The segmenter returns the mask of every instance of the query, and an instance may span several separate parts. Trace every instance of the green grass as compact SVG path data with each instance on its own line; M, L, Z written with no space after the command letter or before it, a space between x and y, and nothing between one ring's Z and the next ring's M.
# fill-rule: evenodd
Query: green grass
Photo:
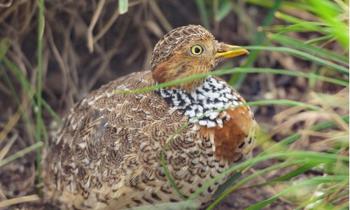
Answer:
M118 0L118 9L120 14L125 14L128 10L128 0Z
M300 58L310 61L314 62L314 63L322 65L338 71L346 75L349 73L348 68L345 67L331 62L325 59L317 57L311 54L300 51L292 48L282 47L271 47L253 46L248 46L244 48L255 50L262 50L280 52L287 53Z
M43 100L42 96L44 75L43 58L43 50L44 44L43 40L45 25L45 5L44 0L38 0L37 5L38 3L38 14L37 49L37 69L36 73L37 73L36 81L35 94L35 103L34 107L35 119L35 140L37 144L47 139L47 134L45 124L43 118L42 107L43 109ZM41 149L37 147L36 152L36 159L37 177L36 181L40 183L41 177L40 179L41 165Z
M12 91L17 104L20 108L21 114L27 126L27 130L34 136L31 136L35 139L36 143L22 150L6 159L2 160L0 167L4 165L9 160L14 160L14 159L22 156L35 149L36 151L36 155L37 175L39 176L40 172L41 158L41 152L40 148L44 139L47 139L47 134L46 127L44 123L42 110L44 105L49 110L51 114L55 114L50 107L42 98L43 80L43 42L45 18L44 15L44 1L40 0L38 3L38 18L37 41L37 49L36 53L37 57L37 63L35 83L34 88L28 79L14 62L7 58L6 53L10 46L6 39L1 40L1 53L0 60L3 66L0 66L6 79L8 85ZM17 79L26 98L25 101L20 101L21 96L17 96L19 92L15 90L14 86L10 79L6 69ZM26 110L28 106L31 106L35 117L33 121Z
M43 40L45 24L45 20L44 11L45 11L44 0L39 0L38 3L38 22L37 43L37 74L36 81L35 94L36 104L34 112L35 112L36 116L36 139L37 141L41 141L43 136L44 124L42 118L42 111L43 101L42 97L43 83L44 78L43 77L44 72L43 63Z
M195 80L202 79L210 75L213 76L221 76L229 74L233 74L231 75L242 73L248 74L249 73L274 74L286 75L294 77L301 77L306 78L310 80L315 80L319 81L333 84L345 87L349 87L348 86L349 81L344 79L338 78L333 78L316 74L312 72L308 73L305 73L301 71L295 70L278 69L266 68L256 68L239 67L235 68L231 68L216 70L208 73L198 74L192 75L188 77L167 82L147 87L143 88L136 89L130 90L115 90L114 93L117 94L138 94L156 90L163 88L181 84L187 83ZM284 50L289 51L293 49L286 48L281 49ZM260 48L265 49L265 46ZM255 46L251 48L257 48ZM245 48L250 48L249 46Z
M348 58L344 55L339 54L327 49L322 48L311 44L310 43L306 43L300 40L281 34L268 34L267 36L270 40L280 44L284 46L291 47L295 49L303 51L315 56L321 57L322 59L326 59L330 62L334 62L339 63L339 64L344 66L348 66Z
M4 166L12 161L33 151L36 151L36 157L37 181L39 181L40 168L41 162L41 148L43 144L43 141L47 139L47 132L43 117L43 110L47 111L56 121L60 121L60 117L55 112L42 97L44 75L43 58L43 50L44 46L43 43L45 19L44 14L45 9L43 0L37 1L38 11L37 44L36 54L37 62L35 84L32 85L29 79L17 65L7 57L7 53L11 46L7 38L0 40L0 69L7 85L11 91L14 99L17 105L28 132L31 135L26 137L29 139L34 139L36 143L23 149L8 157L0 161L0 167ZM20 86L20 91L16 90L14 82L18 82ZM34 114L34 118L30 117L30 108ZM10 79L10 74L16 81L13 81Z
M271 25L274 19L274 14L281 6L282 0L275 0L269 12L263 20L262 25L263 26L267 26ZM231 77L229 81L229 85L230 84L236 88L239 89L246 77L246 74L242 73L240 74L235 74L231 75ZM246 61L243 65L242 67L248 67L248 68L253 66L258 56L260 51L259 49L254 49L256 50L251 51ZM266 37L265 37L263 32L261 31L257 31L252 41L253 45L264 45L266 41Z

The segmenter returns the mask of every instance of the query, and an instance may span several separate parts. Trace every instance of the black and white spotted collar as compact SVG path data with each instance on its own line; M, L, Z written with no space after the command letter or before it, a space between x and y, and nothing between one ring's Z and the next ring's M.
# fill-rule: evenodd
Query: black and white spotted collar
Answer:
M242 105L244 101L241 101L239 96L232 88L228 86L226 82L212 77L207 77L201 85L191 92L189 93L183 90L179 89L161 89L159 93L172 107L183 112L189 119L189 123L197 123L201 126L205 126L209 128L218 126L222 128L224 117L222 115L228 108Z

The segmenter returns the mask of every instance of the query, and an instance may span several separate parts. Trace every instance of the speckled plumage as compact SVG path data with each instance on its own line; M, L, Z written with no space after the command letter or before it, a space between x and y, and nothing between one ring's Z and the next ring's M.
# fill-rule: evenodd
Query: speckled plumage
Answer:
M195 89L190 92L185 91L180 89L164 89L160 90L160 94L164 99L168 100L171 106L176 109L182 111L184 115L188 117L188 121L191 123L197 123L201 126L204 126L208 128L217 127L223 127L223 122L229 120L229 116L223 112L229 108L241 106L245 103L244 102L237 92L227 85L225 81L211 77L206 78L202 84Z
M130 207L168 202L178 202L189 196L199 187L213 177L221 173L232 164L248 156L251 152L254 142L253 138L255 125L254 119L249 107L242 105L244 101L233 89L223 81L215 78L208 78L222 84L222 88L230 91L231 97L240 102L239 107L232 103L219 112L217 117L224 118L222 126L204 126L197 121L189 121L189 116L172 104L166 102L159 92L155 91L143 93L121 93L117 90L131 90L150 86L156 84L151 71L145 71L128 75L111 82L94 91L75 105L67 115L59 132L53 136L45 150L43 175L45 186L45 198L55 203L63 209L122 209ZM196 200L203 205L209 201L217 188L227 178L223 179L210 187ZM181 197L171 185L165 173L161 160L163 154L169 171L182 195ZM152 67L168 60L174 52L160 54L155 51L154 56L160 56L153 59ZM187 26L194 29L181 28L180 32L198 30L198 36L192 35L197 39L203 35L202 27ZM156 44L156 49L167 45L163 44ZM217 91L209 88L213 92Z

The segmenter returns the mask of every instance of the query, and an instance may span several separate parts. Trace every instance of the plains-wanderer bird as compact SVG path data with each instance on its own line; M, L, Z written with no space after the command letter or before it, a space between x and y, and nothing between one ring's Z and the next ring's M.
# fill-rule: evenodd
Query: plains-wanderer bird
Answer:
M220 174L226 169L250 156L254 143L254 136L256 125L252 112L240 95L222 79L212 76L207 76L200 79L180 83L150 91L131 92L159 84L190 77L192 75L209 73L219 61L249 53L243 48L218 42L210 32L198 25L189 25L170 30L155 46L151 61L151 70L129 74L111 82L92 92L76 104L65 117L59 132L52 136L44 152L43 168L44 192L46 198L60 205L62 209L123 209L139 206L181 201L188 198L209 180ZM211 198L218 186L227 180L227 175L223 179L204 190L196 200L203 207Z

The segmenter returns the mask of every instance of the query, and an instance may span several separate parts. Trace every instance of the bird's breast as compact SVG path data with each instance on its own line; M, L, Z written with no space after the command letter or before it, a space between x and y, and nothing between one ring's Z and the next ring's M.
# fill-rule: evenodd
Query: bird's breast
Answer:
M247 153L249 153L251 149L247 152L247 148L252 148L253 140L254 121L252 113L242 97L225 82L225 81L211 77L207 77L202 84L190 92L179 89L163 89L159 91L160 95L167 101L170 106L177 110L181 111L184 115L188 117L188 122L199 127L199 134L205 138L209 138L212 142L214 147L215 155L218 159L225 160L232 162L239 160Z

